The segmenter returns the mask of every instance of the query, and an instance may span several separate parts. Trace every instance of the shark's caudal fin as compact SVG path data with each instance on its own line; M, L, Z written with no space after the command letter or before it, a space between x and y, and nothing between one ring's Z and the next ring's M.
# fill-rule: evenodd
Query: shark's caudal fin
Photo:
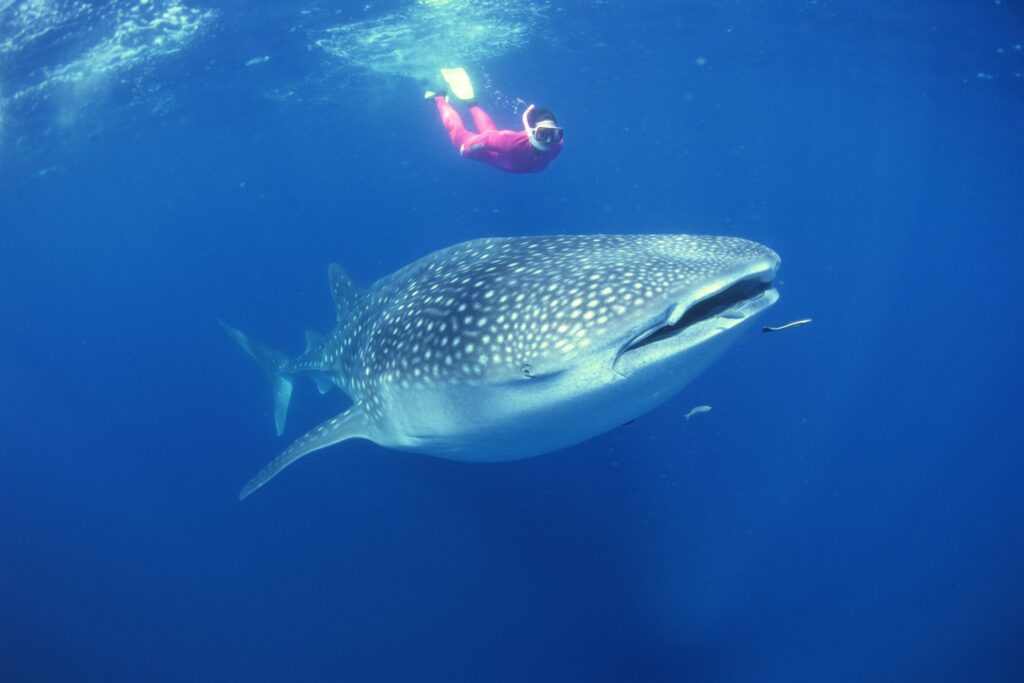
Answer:
M287 413L293 386L291 379L281 374L281 370L289 360L285 354L269 348L253 340L242 332L229 326L222 321L218 321L228 334L238 342L257 362L265 372L272 386L274 402L274 419L278 436L282 435L284 431Z
M321 424L298 439L247 483L239 493L239 501L244 499L266 483L294 461L312 452L345 440L355 438L368 438L363 410L361 404L355 404L346 412Z

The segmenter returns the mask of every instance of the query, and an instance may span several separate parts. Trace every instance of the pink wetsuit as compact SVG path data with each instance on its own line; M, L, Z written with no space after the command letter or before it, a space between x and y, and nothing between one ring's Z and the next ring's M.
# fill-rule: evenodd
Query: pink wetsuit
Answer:
M476 105L472 105L469 109L479 133L467 131L457 110L442 96L437 96L435 100L443 123L453 144L459 149L463 157L483 162L511 173L534 173L542 171L561 151L563 142L553 143L548 150L543 151L533 148L526 131L498 130L489 115Z

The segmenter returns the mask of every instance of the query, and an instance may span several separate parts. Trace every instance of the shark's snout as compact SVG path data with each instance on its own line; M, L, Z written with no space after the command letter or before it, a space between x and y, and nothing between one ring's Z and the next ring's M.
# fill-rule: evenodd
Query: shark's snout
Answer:
M738 326L775 303L779 296L773 285L780 262L778 255L766 248L763 257L748 265L741 274L722 278L698 290L690 288L681 291L662 315L655 318L621 348L614 361L615 370L623 375L629 369L681 353Z

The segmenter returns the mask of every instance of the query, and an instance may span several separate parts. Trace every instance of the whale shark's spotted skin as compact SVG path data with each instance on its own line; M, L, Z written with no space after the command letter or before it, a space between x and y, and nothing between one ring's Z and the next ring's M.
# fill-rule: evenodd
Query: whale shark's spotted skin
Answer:
M562 373L602 353L619 352L624 343L652 325L652 320L688 298L694 302L751 273L773 273L779 259L772 251L754 242L730 237L674 235L588 235L478 239L435 252L359 291L339 267L332 266L332 291L338 306L339 324L332 333L311 343L305 354L289 362L276 354L270 364L279 381L304 372L327 377L349 394L358 409L358 433L340 435L340 439L361 436L400 447L409 445L383 435L395 427L395 413L408 409L405 398L441 397L442 402L461 391L492 400L484 390ZM320 446L317 437L352 422L347 413L305 436L288 451ZM245 338L243 345L266 364L268 351Z
M496 374L520 374L524 367L552 357L571 363L571 357L608 331L608 323L672 290L696 281L735 259L762 254L764 248L752 242L721 237L650 236L642 240L632 236L600 235L478 239L434 253L376 283L353 311L352 319L317 347L295 361L290 370L337 371L345 380L342 385L354 400L367 400L372 407L375 386L391 382L403 388L432 382L471 383Z

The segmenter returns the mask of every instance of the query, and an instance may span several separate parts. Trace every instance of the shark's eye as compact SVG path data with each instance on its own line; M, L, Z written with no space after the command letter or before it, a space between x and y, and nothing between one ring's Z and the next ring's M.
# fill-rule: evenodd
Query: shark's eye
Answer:
M525 377L533 377L533 372L532 367L528 364L524 364L521 369L522 373Z

